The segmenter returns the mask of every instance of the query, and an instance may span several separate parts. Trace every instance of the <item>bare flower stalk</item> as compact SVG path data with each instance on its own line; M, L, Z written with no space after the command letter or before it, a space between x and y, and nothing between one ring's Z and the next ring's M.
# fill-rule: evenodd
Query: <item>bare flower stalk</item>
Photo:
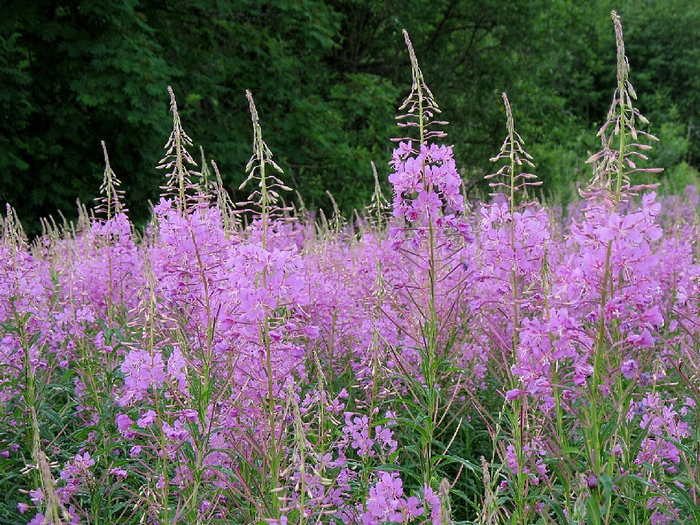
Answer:
M629 78L629 63L625 53L623 33L620 16L613 10L611 15L615 30L617 53L617 84L606 121L601 127L598 133L602 143L602 150L590 157L586 162L595 165L593 176L586 190L579 193L585 198L602 198L615 208L625 196L646 188L646 186L631 186L630 175L637 172L660 173L662 168L637 168L637 162L649 160L645 153L651 149L650 145L638 142L641 136L650 141L658 141L657 137L637 128L637 123L648 124L649 122L634 106L633 101L638 98Z
M168 86L168 91L170 95L170 109L173 115L173 130L165 146L166 154L156 168L168 170L166 186L160 187L166 195L173 195L176 199L180 212L185 212L187 208L187 191L194 188L191 176L198 176L197 172L187 167L187 165L196 166L196 162L186 148L193 145L193 141L187 134L182 126L174 93L172 87Z
M103 213L108 221L114 216L120 213L128 211L123 204L124 191L118 188L121 184L111 166L105 142L101 140L105 163L105 169L103 177L103 181L100 187L100 197L96 200L98 205L95 209L95 213Z
M246 167L247 177L238 189L243 189L249 182L256 181L258 189L253 190L246 202L240 204L248 206L260 218L262 231L262 245L265 249L267 231L272 215L285 210L277 206L280 199L279 190L292 191L276 176L265 170L268 165L282 175L283 171L272 159L272 152L264 141L262 135L262 131L256 106L251 92L246 90L253 127L253 153Z
M0 223L2 229L1 233L4 240L9 240L16 251L18 249L27 245L27 237L20 221L12 205L6 204L6 216Z
M199 186L200 191L204 194L206 194L209 192L212 180L210 182L211 173L208 167L206 159L204 152L204 148L200 144L201 165L201 170L199 174L200 175Z
M371 163L374 181L374 190L372 195L370 204L365 207L365 216L372 224L375 228L383 229L385 219L384 214L390 209L390 205L383 193L380 185L376 167L373 161Z
M215 161L211 161L215 174L215 180L210 182L213 187L214 195L216 199L217 206L221 212L225 233L228 237L233 232L239 230L241 223L240 219L235 213L235 206L229 194L226 190L218 167Z
M412 68L412 87L411 92L400 108L399 112L405 112L397 117L399 127L417 127L419 131L419 138L420 144L424 144L430 139L446 137L446 133L437 129L429 129L433 126L442 126L447 125L447 121L434 120L435 115L441 113L440 109L424 79L423 74L420 68L410 39L407 31L403 30L404 38L407 46ZM409 138L397 138L393 141L411 140Z
M511 106L507 94L503 91L502 96L507 118L506 123L507 135L498 154L490 159L493 163L503 160L507 162L496 172L485 176L486 181L500 177L505 178L505 182L490 182L489 186L493 188L505 188L509 195L511 215L515 212L517 207L516 200L516 192L524 190L529 186L541 186L543 181L536 181L537 176L522 169L535 168L532 157L523 147L524 141L515 129Z
M330 191L326 191L332 205L333 213L329 226L333 231L336 237L338 236L345 222L339 207L335 199Z

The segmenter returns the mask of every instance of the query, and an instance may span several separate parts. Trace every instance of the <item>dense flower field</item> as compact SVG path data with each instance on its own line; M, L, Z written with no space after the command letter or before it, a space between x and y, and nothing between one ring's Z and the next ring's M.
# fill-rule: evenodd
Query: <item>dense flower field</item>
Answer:
M659 196L650 188L631 185L645 160L653 138L639 128L646 120L635 110L619 20L613 13L618 43L618 83L598 154L591 156L593 176L580 201L565 209L542 205L531 196L537 181L504 94L508 131L490 179L495 192L490 200L466 202L450 146L442 146L438 106L424 80L407 36L414 82L399 119L407 136L398 138L392 161L393 202L386 201L378 183L373 202L349 223L338 215L313 221L305 210L282 207L285 189L262 135L253 98L249 93L255 144L245 185L254 189L248 202L234 206L224 190L216 165L196 171L172 92L173 129L161 167L169 174L147 230L138 233L130 222L105 149L106 175L96 209L74 226L45 223L45 234L29 244L10 207L4 220L0 245L0 486L5 494L0 522L41 524L354 523L571 523L700 523L697 405L700 400L700 274L698 193L690 186L683 195Z

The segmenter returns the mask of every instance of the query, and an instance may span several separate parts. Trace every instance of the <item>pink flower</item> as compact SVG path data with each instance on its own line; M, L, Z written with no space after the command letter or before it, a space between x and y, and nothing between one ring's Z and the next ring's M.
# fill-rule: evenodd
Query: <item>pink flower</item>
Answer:
M638 366L635 360L629 359L624 361L621 367L621 371L624 377L631 380L635 376L638 369Z
M128 432L130 428L134 423L126 414L120 414L115 418L118 429L123 433Z
M149 409L138 419L137 424L139 428L146 428L151 426L154 422L157 415L155 411Z
M121 468L115 468L117 467L113 468L109 471L110 474L115 476L119 479L126 479L127 477L127 472L125 469Z
M308 338L313 340L318 338L320 334L320 329L316 326L309 325L303 328L306 335Z
M42 514L38 512L35 516L27 525L49 525L48 519Z
M641 321L648 324L652 326L659 326L663 325L663 318L659 310L658 304L649 310L644 313L641 317Z
M34 505L38 505L42 503L44 500L44 496L43 491L41 488L37 488L37 489L29 491L29 495L31 500Z

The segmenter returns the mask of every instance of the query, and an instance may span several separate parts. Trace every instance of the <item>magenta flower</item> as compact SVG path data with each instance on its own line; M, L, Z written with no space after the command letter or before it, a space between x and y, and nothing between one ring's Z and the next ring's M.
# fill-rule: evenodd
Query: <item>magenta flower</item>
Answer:
M120 432L124 433L128 432L130 428L134 423L127 415L123 414L118 414L115 419L117 426Z
M44 500L44 496L43 491L40 487L36 489L32 490L29 491L29 495L31 500L34 505L40 505Z
M121 468L115 468L117 467L110 469L109 473L122 480L127 478L127 472L125 469Z
M624 377L631 380L635 376L638 369L638 366L635 360L629 359L623 362L621 367L621 371Z
M27 525L51 525L46 517L42 514L41 513L37 513L34 517Z
M395 218L403 218L418 232L412 238L413 248L417 249L425 235L421 229L432 223L438 230L450 228L466 239L470 240L471 228L463 218L456 219L454 214L464 212L464 201L461 191L461 178L456 170L451 146L442 146L422 144L419 151L413 150L411 141L400 143L393 156L392 165L395 171L388 178L394 189L393 212ZM396 247L401 246L404 230L396 226L390 232L392 243ZM450 220L443 220L443 213L445 217Z
M139 428L146 428L151 426L154 422L157 415L155 411L149 409L137 420L137 424Z

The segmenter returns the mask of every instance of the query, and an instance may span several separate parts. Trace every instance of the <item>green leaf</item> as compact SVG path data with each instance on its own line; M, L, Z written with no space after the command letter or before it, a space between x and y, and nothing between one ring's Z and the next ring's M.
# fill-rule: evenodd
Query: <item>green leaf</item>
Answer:
M588 525L601 525L602 521L600 510L600 508L596 499L597 498L589 497L586 504L588 511L587 521Z
M612 496L614 488L613 485L613 480L607 473L603 473L598 476L598 481L602 488L606 498L610 498Z

